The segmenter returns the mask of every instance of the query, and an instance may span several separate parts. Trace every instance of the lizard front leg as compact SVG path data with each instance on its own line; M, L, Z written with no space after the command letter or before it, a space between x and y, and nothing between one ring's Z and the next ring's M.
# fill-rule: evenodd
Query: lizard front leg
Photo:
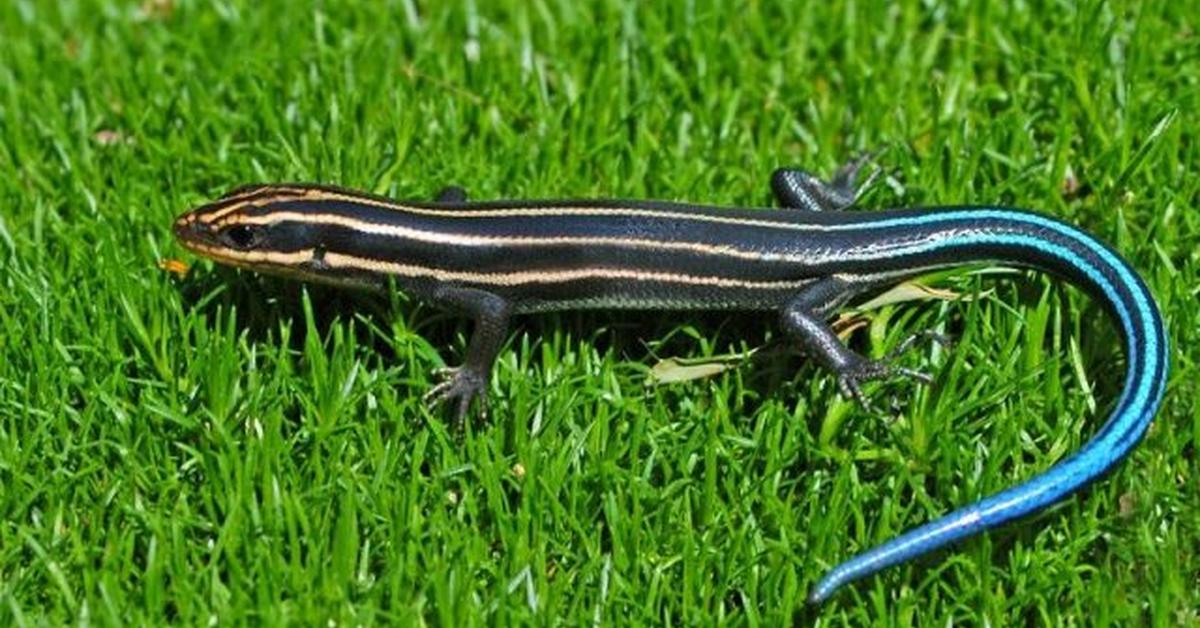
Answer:
M430 403L439 403L443 401L454 403L454 418L456 425L460 427L468 412L472 401L478 397L481 404L481 414L486 414L486 394L490 371L508 331L511 311L511 304L501 296L479 289L448 285L437 287L432 296L434 301L473 318L475 325L468 347L466 358L461 366L440 370L438 374L444 378L425 395L425 400Z

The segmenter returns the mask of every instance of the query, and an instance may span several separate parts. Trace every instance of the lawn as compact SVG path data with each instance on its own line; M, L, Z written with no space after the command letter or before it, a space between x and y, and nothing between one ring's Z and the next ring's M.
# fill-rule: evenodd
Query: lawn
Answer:
M1183 624L1200 621L1200 411L1196 406L1200 268L1200 40L1194 10L1173 2L873 3L466 1L324 2L72 1L8 0L0 14L0 624L498 624L783 623L945 625L949 622ZM1166 403L1144 441L1115 473L1050 510L850 586L819 609L804 608L805 591L827 568L869 545L1047 469L1092 435L1119 394L1124 362L1115 328L1087 296L1043 275L979 265L924 278L933 295L848 314L853 346L880 356L916 330L936 329L955 337L953 350L920 345L903 362L935 373L934 386L898 381L867 388L888 412L871 413L839 397L834 379L798 355L779 350L773 317L590 312L526 318L510 336L491 379L491 418L456 436L443 412L420 403L436 367L459 362L471 325L399 295L371 298L221 269L185 254L169 232L173 216L248 181L315 181L422 199L448 184L464 185L473 198L615 196L766 206L772 168L795 163L827 174L850 156L880 148L886 176L864 196L862 211L894 205L1001 204L1034 208L1081 226L1113 244L1144 276L1162 307L1175 345ZM670 360L729 358L709 377L656 385L650 376Z

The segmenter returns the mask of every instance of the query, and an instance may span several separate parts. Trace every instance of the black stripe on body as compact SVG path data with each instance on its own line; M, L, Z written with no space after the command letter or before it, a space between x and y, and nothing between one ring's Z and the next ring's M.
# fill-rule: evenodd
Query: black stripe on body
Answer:
M571 242L546 244L541 241L525 244L456 244L451 241L432 241L407 237L362 232L346 227L288 221L269 226L270 249L285 252L320 248L357 257L453 270L500 273L523 271L567 270L600 267L761 281L794 280L808 277L805 264L767 259L731 258L718 252L708 253L694 250L657 247L643 240L636 244L596 242L582 245Z

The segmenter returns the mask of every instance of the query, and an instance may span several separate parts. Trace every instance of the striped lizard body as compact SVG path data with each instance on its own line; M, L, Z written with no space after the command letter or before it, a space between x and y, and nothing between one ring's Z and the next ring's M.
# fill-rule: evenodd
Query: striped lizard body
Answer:
M186 248L224 264L311 281L378 290L391 286L472 317L477 324L464 363L430 392L435 399L452 401L460 421L483 391L512 315L582 308L673 310L736 309L776 312L784 330L837 377L842 392L864 402L860 383L899 374L929 380L925 374L861 356L843 345L825 321L839 307L856 296L935 269L976 261L996 261L1044 270L1077 285L1102 303L1121 331L1127 363L1123 392L1101 429L1076 453L1022 484L963 507L837 565L812 588L808 601L818 603L847 583L1042 508L1082 488L1124 458L1144 434L1163 397L1168 365L1166 332L1152 295L1128 263L1093 236L1055 219L1024 210L985 206L852 212L836 211L854 202L854 180L861 161L845 167L829 185L800 170L777 170L771 183L783 209L728 208L664 202L612 200L470 202L459 188L447 188L434 202L397 201L333 187L291 184L247 186L181 216L173 228Z

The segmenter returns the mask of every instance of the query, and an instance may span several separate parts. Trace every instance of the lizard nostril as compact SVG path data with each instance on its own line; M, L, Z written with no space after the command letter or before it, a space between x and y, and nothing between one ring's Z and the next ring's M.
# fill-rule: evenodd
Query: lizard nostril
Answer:
M201 231L201 225L190 215L185 215L180 217L174 222L173 230L177 238L186 239L198 235Z

